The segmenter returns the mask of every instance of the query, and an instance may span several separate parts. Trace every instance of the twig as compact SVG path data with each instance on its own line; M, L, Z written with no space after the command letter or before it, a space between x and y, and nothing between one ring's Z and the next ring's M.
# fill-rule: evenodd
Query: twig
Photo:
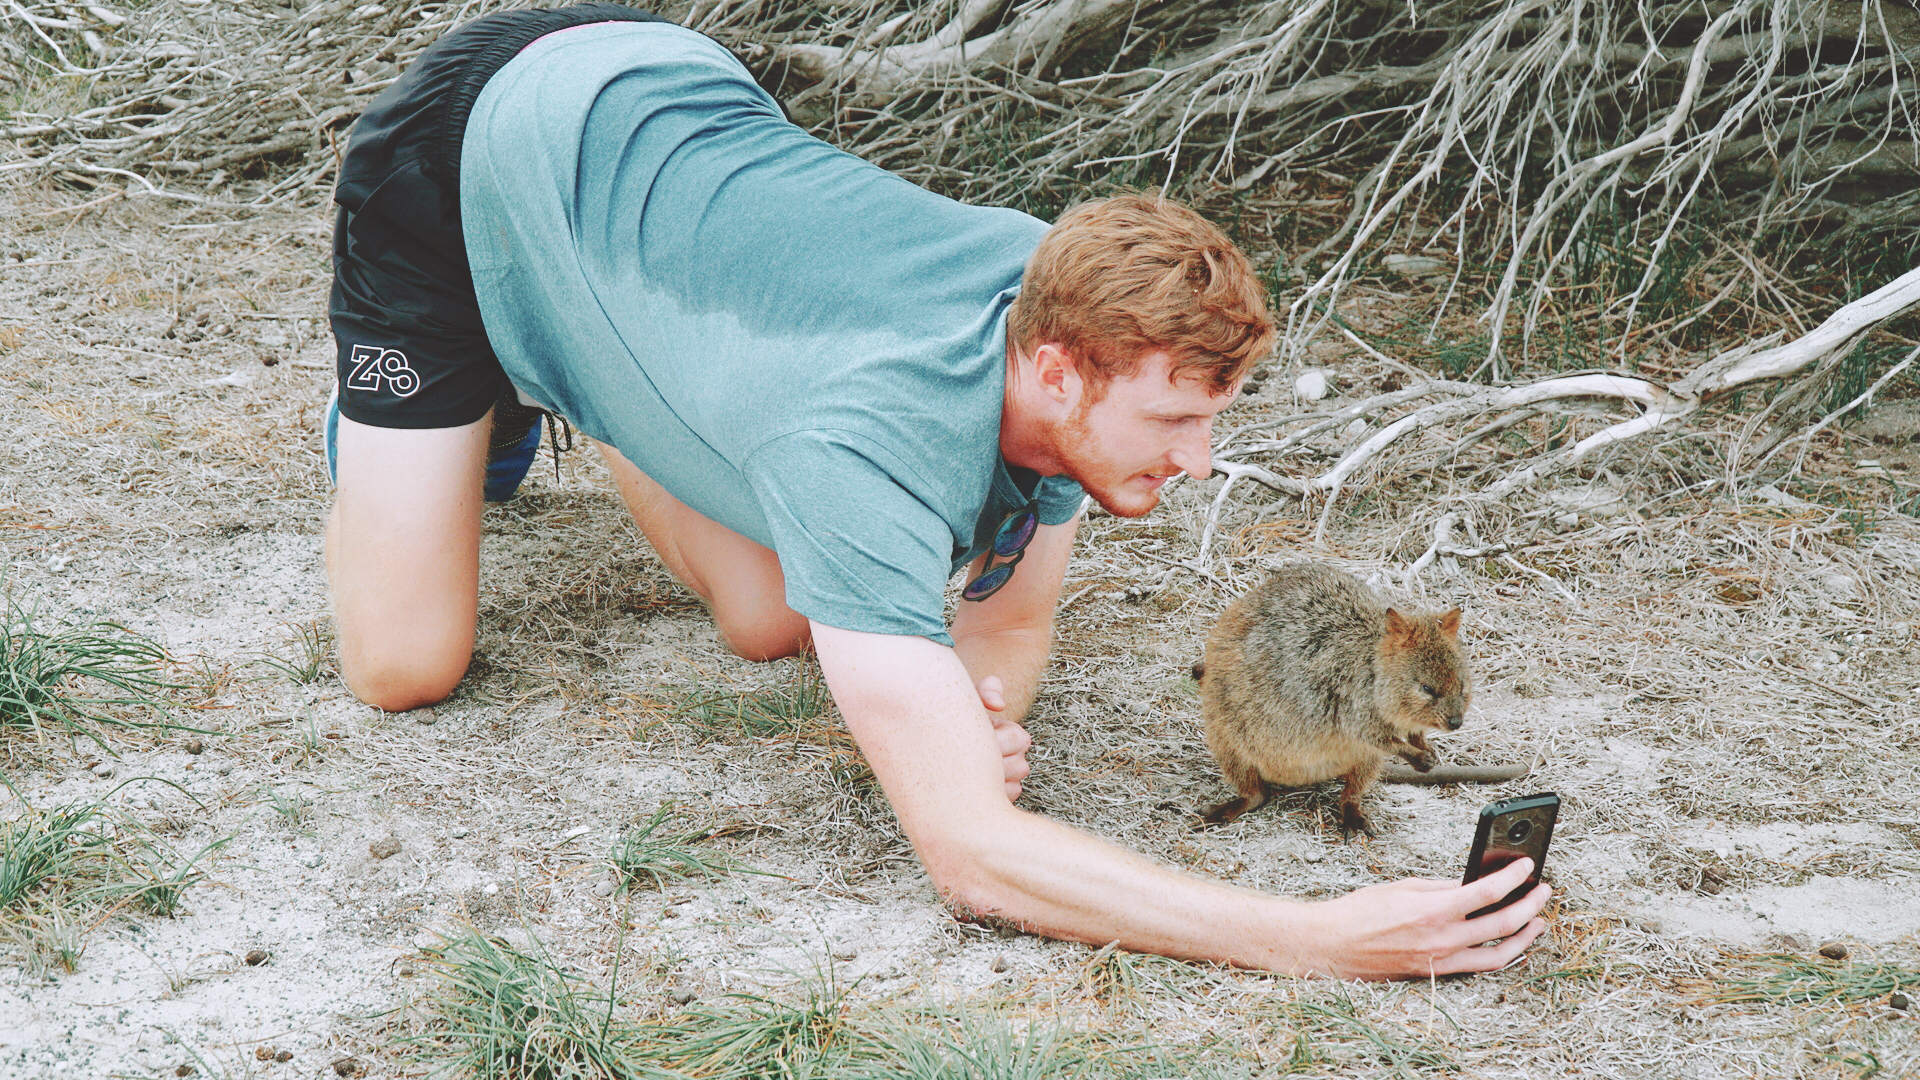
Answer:
M1382 781L1390 783L1426 785L1459 784L1494 784L1507 782L1529 774L1534 765L1518 764L1476 766L1464 765L1437 765L1424 772L1396 762L1384 765L1380 777Z

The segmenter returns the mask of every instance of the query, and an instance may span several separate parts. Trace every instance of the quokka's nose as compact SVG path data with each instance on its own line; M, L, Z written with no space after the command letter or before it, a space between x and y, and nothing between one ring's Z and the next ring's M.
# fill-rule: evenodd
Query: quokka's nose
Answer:
M1464 713L1455 713L1447 715L1446 722L1449 730L1453 730L1457 731L1464 723Z

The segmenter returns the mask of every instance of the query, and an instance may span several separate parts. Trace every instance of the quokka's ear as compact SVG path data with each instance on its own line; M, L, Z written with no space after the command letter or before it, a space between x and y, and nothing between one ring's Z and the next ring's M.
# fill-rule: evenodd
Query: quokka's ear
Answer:
M1415 637L1416 631L1414 622L1395 608L1389 607L1385 613L1386 629L1386 637L1390 640L1405 642L1410 641Z
M1439 616L1437 621L1440 629L1449 636L1457 638L1463 612L1458 608L1454 608Z

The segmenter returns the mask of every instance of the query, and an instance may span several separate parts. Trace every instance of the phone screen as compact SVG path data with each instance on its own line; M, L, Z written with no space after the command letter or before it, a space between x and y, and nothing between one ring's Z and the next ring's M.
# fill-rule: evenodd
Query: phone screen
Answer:
M1529 878L1499 901L1470 913L1469 919L1501 909L1526 895L1538 884L1551 839L1560 802L1556 793L1546 792L1494 802L1481 809L1463 881L1469 883L1496 872L1521 857L1531 858L1535 867Z

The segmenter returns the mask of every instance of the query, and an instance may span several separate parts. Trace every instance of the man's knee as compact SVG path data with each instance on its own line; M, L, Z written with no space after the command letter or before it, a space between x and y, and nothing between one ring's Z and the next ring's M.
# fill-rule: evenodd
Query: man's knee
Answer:
M716 627L724 643L738 656L752 661L769 661L799 655L811 645L811 626L805 617L781 604L777 608L763 607L750 611L729 611L716 607L714 614Z
M464 676L470 657L470 650L457 656L381 655L358 655L343 644L340 657L343 681L359 700L388 712L402 712L438 703L448 697Z

